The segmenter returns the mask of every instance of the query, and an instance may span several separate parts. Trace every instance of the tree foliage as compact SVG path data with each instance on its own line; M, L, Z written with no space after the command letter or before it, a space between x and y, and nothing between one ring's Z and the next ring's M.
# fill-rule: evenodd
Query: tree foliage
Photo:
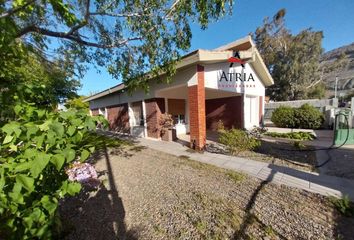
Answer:
M58 102L68 98L73 98L77 96L76 92L81 86L75 65L70 58L65 57L49 59L44 55L32 48L24 45L21 40L5 47L3 46L4 51L0 51L0 59L2 63L0 66L0 106L0 122L14 115L14 106L20 101L25 101L44 107L51 107L56 106Z
M113 76L123 79L126 86L131 89L147 86L146 79L153 77L162 72L169 76L174 72L174 65L181 52L189 49L191 36L190 21L200 22L202 28L206 28L209 22L217 19L231 10L231 0L194 0L190 1L180 0L171 1L147 0L120 1L102 0L82 0L78 1L64 0L6 0L0 2L0 140L0 237L7 239L49 239L53 237L53 228L56 224L58 203L59 199L80 192L80 183L68 181L65 169L74 161L85 161L94 150L93 144L98 142L87 141L90 131L95 130L97 122L106 123L102 116L90 117L85 110L52 111L51 106L64 97L72 98L79 85L75 77L81 76L84 64L94 62L101 66L105 66ZM80 99L69 101L69 105L78 108L84 107Z
M80 110L84 110L88 112L89 108L89 103L83 101L85 97L83 96L79 96L79 97L67 100L66 104L65 102L65 107L68 108L72 108Z
M319 61L323 50L321 46L323 35L322 31L314 31L310 28L303 30L294 36L286 27L284 18L286 13L285 9L281 9L272 19L265 18L263 26L257 28L254 37L256 44L275 82L273 86L267 89L267 94L274 100L293 100L309 98L314 90L313 88L319 83L320 76ZM322 94L323 91L316 90L314 95ZM320 84L317 88L321 87Z
M80 191L81 185L75 182L69 182L65 170L73 161L85 161L94 150L93 142L84 141L90 131L95 129L97 121L104 121L99 117L89 117L85 111L72 110L65 112L55 112L37 108L32 105L23 103L15 106L15 121L10 121L0 128L0 231L0 235L6 239L48 239L53 236L59 199L69 195L74 195Z
M168 1L164 0L136 0L132 1L90 0L75 1L55 0L45 0L41 1L33 0L16 0L0 2L0 27L1 35L7 35L0 39L0 51L6 50L6 55L11 55L20 48L5 49L11 45L23 45L46 51L46 47L60 46L53 50L57 53L68 54L83 62L90 62L95 61L98 65L107 67L112 75L123 80L126 85L132 89L146 85L146 78L165 72L169 77L174 71L174 64L181 51L187 50L190 46L191 33L190 22L198 22L202 28L206 28L209 22L215 20L231 11L232 0L207 0L203 1L193 0L189 1L181 0ZM51 39L57 44L49 44ZM146 75L150 70L152 75Z

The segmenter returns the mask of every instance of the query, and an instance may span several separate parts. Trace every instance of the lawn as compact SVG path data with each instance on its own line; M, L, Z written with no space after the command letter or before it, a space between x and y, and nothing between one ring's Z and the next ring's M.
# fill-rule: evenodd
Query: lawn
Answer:
M97 192L83 192L77 197L67 199L61 203L61 217L65 220L63 225L67 234L65 239L254 239L350 239L354 234L354 219L341 215L328 198L315 194L283 186L276 185L237 173L194 161L184 156L174 156L132 144L126 144L107 149L103 148L96 156L96 167L104 184Z

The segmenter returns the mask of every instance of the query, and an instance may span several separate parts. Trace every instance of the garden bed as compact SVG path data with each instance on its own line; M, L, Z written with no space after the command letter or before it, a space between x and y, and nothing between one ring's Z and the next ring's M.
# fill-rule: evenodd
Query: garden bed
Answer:
M261 146L254 151L250 152L241 153L241 157L247 157L257 161L261 161L271 163L275 165L289 167L301 170L314 171L316 170L315 167L317 165L316 154L313 147L309 146L302 146L300 150L299 147L295 146L293 142L288 140L282 141L274 141L267 139L261 139Z
M178 157L138 146L114 147L116 148L98 154L96 167L100 174L103 181L102 187L96 192L88 194L83 193L78 197L69 198L61 203L61 215L67 225L72 227L65 239L337 239L348 239L354 235L353 229L354 219L342 216L325 197L292 188L271 184L236 172L232 172L209 165L194 161L182 156Z
M260 146L252 151L244 151L239 153L237 157L247 158L252 160L265 162L279 166L283 166L301 170L312 171L316 171L315 167L317 164L316 157L316 153L313 147L309 146L301 146L301 149L300 149L294 145L293 141L286 139L276 139L269 137L265 137L260 140ZM218 143L209 141L207 145L207 151L221 154L230 155L225 149L225 147Z
M267 132L263 134L266 136L268 136L276 138L281 138L288 139L304 141L317 139L315 138L317 137L313 134L312 133L299 131L300 132L277 133L279 132Z

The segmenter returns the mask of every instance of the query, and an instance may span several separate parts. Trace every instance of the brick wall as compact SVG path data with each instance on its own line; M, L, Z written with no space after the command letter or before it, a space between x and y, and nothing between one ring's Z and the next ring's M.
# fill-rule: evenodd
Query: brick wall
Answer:
M190 134L191 146L199 150L205 149L204 148L206 140L206 131L205 108L205 99L204 76L204 67L197 64L197 85L189 86L188 89L189 113Z
M242 115L243 110L242 103L243 99L242 96L234 96L236 97L231 97L215 99L206 100L206 128L213 131L217 130L218 121L221 120L226 128L233 128L231 127L239 128L243 128L243 113Z
M124 104L120 105L107 107L107 116L110 128L112 130L120 132L129 133L130 131L129 121L128 104Z
M168 113L172 115L185 115L185 100L183 99L168 99Z
M160 132L159 125L160 117L162 113L165 113L165 103L164 98L155 98L146 100L145 99L146 116L147 129L147 133L148 137L156 138L160 138L161 134Z
M97 109L91 109L91 114L92 116L96 116L99 115L99 110Z

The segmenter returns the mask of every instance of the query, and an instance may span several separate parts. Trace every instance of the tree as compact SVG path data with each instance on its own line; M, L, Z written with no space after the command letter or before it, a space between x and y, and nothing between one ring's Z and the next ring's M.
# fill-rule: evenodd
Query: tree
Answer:
M309 99L323 99L326 94L326 87L324 82L322 81L320 81L317 83L312 87L310 89L307 95Z
M285 22L284 18L286 13L286 9L282 9L271 19L265 18L263 26L257 28L254 34L254 38L257 46L275 82L273 86L267 89L267 94L274 100L293 100L302 99L310 97L313 91L322 94L322 90L319 91L313 88L319 83L320 76L319 71L319 62L322 51L321 43L323 36L322 32L318 32L314 31L310 28L306 29L295 35L292 34L285 26ZM320 84L317 88L321 87Z
M88 113L89 107L89 103L83 101L85 97L86 96L80 96L78 97L73 99L69 99L65 104L65 107L69 108L73 108L79 110L86 110Z
M28 52L16 57L18 61L6 61L6 67L0 69L0 105L2 106L0 109L0 118L10 118L14 113L14 106L20 102L25 102L32 103L39 107L52 108L64 99L68 99L77 97L76 91L82 86L77 78L74 67L69 61L63 60L58 60L49 61L37 53Z
M147 87L146 79L163 72L170 76L174 71L174 64L180 55L181 51L187 50L190 46L191 32L190 25L191 21L200 23L202 28L206 28L209 22L215 20L232 10L232 0L207 0L203 1L195 0L190 1L180 0L169 1L165 0L136 0L132 1L92 0L71 1L59 0L31 0L23 1L18 0L14 1L3 1L0 5L0 23L1 35L7 36L0 40L0 52L12 45L19 45L19 38L23 45L45 51L46 47L61 46L53 50L57 53L68 53L83 62L90 62L94 61L100 66L105 66L112 75L123 80L126 85L132 89L143 86ZM50 45L49 41L54 39L56 44Z

